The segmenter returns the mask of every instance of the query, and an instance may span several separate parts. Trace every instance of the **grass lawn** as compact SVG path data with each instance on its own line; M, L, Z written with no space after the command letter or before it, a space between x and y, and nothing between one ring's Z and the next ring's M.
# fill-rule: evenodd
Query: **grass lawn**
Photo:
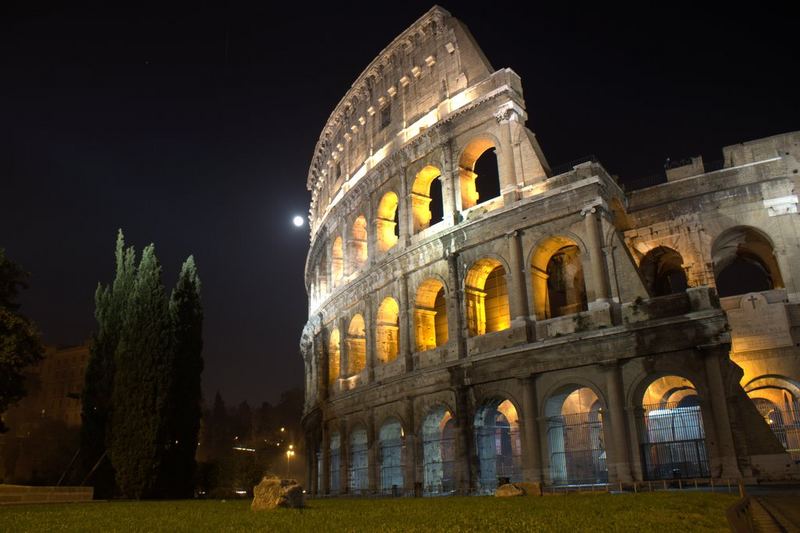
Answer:
M316 533L336 531L394 531L401 532L442 531L453 532L476 531L568 531L655 531L661 533L676 531L728 531L724 510L736 500L735 496L697 492L658 492L635 495L583 494L564 496L528 497L499 499L492 497L457 497L414 499L336 499L309 501L308 508L303 511L284 509L254 513L249 510L249 501L199 501L107 502L19 506L0 506L0 532L113 531L310 531Z

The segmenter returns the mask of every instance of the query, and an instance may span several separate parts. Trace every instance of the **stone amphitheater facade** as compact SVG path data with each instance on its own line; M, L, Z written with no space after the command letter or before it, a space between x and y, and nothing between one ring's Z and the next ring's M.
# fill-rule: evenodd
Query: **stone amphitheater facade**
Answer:
M558 174L552 171L529 128L521 81L511 69L494 70L465 26L443 9L435 6L387 46L358 78L328 119L315 149L308 176L311 241L305 272L310 314L300 342L306 375L305 432L309 491L313 494L465 494L490 492L506 480L558 485L584 485L673 478L785 479L797 475L800 381L800 243L796 192L800 153L800 133L791 133L723 148L724 162L712 171L698 157L669 167L664 182L627 192L597 161L586 161ZM494 181L495 194L482 192L486 181Z

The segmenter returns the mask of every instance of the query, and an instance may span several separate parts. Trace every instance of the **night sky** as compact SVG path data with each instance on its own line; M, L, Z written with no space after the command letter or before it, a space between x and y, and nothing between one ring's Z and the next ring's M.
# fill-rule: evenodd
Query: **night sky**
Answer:
M154 241L170 289L183 258L194 253L200 268L206 317L204 390L207 400L219 389L228 402L275 400L281 391L302 383L302 365L297 347L307 308L302 272L309 234L291 225L292 215L308 213L306 178L312 150L327 117L364 67L398 34L431 7L429 2L327 3L323 5L221 2L212 10L193 3L180 9L137 5L129 10L99 11L0 6L0 248L31 272L31 287L23 296L23 311L36 321L48 343L69 344L87 340L94 326L93 295L97 282L112 279L114 235L119 227L137 250ZM701 12L696 4L648 3L645 12L615 11L605 3L589 10L566 3L493 3L456 2L443 6L465 22L495 68L512 67L522 78L531 127L553 167L593 154L625 182L663 172L663 161L702 154L707 161L721 159L721 146L800 129L795 19L768 5Z

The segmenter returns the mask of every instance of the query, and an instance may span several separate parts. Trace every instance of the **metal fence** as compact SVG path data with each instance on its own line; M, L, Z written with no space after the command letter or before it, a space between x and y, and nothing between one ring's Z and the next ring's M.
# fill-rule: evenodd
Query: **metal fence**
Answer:
M556 485L567 485L605 483L608 479L608 471L606 463L606 454L603 444L603 431L602 416L598 411L548 417L548 438L550 458L551 482Z
M680 407L676 402L671 404L647 405L643 406L643 415L641 420L640 443L646 478L650 480L682 478L702 478L710 475L703 423L700 407L696 405Z
M455 490L454 472L455 468L455 437L442 437L438 438L428 438L423 441L423 495L439 495L452 494Z
M394 439L380 442L380 489L383 494L387 494L396 495L403 490L404 450L402 439Z

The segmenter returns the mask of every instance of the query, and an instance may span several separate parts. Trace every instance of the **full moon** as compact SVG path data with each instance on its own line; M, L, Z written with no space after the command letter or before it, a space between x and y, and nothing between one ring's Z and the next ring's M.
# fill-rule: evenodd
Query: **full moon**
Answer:
M304 222L304 218L298 215L292 219L294 226L299 227L303 226Z

